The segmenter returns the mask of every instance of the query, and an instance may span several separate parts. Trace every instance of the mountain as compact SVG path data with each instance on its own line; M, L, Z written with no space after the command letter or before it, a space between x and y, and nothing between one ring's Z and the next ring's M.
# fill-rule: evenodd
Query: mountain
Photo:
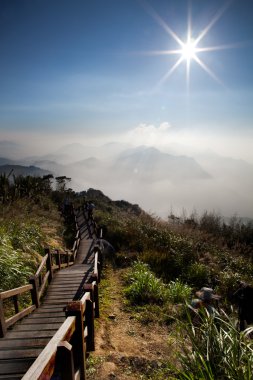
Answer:
M166 179L172 181L192 179L205 179L210 178L210 175L198 164L194 158L183 156L177 156L165 153L164 153L153 147L139 146L139 147L127 150L120 155L113 166L113 169L122 174L129 176L134 176L137 178L144 180L148 180L152 182Z
M15 165L16 163L16 161L6 158L2 157L0 157L0 166L5 165Z
M0 168L0 172L1 174L5 174L8 176L9 174L17 176L21 175L24 176L41 176L41 177L48 174L51 174L51 172L47 170L44 170L38 167L34 166L30 166L12 165L1 165Z

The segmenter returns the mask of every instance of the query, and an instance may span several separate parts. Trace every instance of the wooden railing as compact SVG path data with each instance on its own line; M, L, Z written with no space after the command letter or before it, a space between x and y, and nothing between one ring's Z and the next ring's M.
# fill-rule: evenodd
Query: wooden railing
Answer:
M67 304L66 311L66 319L53 337L29 369L27 373L22 377L22 380L32 380L61 379L63 380L86 379L86 356L88 352L95 350L94 337L94 319L95 313L92 299L93 295L93 290L85 293L80 301L74 301Z
M83 284L84 294L80 301L73 301L67 304L65 309L66 319L23 377L22 380L48 380L61 379L63 380L86 379L86 361L87 353L95 350L94 329L94 318L99 317L99 306L98 285L100 281L102 265L102 249L99 243L93 246L94 255L93 282ZM70 251L63 252L46 250L45 254L39 267L35 274L30 280L30 284L0 293L0 336L3 337L6 333L8 328L20 319L27 315L40 305L40 300L47 286L51 281L54 275L54 271L73 264L76 257L81 238L78 229L73 247ZM26 292L31 292L32 305L19 312L18 300L18 296ZM16 315L5 320L3 301L12 298ZM102 238L102 229L100 232L100 238Z
M30 278L30 284L19 287L8 291L0 292L0 337L4 337L7 332L7 329L19 320L31 313L34 309L39 307L41 298L52 279L55 271L73 264L75 260L80 241L80 233L77 231L73 248L69 251L60 252L59 250L50 251L49 248L45 249L45 254L34 276ZM32 305L20 311L19 302L19 298L22 294L30 292ZM14 310L14 315L6 319L4 311L4 303L8 300L12 303Z
M25 285L11 290L5 291L0 293L0 337L3 337L6 333L8 328L18 321L20 319L31 313L36 307L34 303L33 305L27 307L21 311L19 309L18 296L24 293L30 291L32 294L33 290L33 285L29 284L31 285ZM4 300L8 299L12 297L15 313L15 315L6 319L5 320L4 309Z

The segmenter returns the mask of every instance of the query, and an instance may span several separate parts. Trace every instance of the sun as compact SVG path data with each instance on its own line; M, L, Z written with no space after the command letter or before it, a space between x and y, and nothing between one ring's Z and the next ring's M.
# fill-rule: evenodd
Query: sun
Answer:
M174 64L161 79L158 84L159 85L163 84L182 63L186 62L186 79L187 87L189 90L191 64L194 63L198 64L209 76L223 86L223 84L220 79L216 76L200 57L198 53L209 52L235 47L237 46L233 45L203 46L199 46L200 43L213 26L220 18L226 10L229 5L229 2L225 3L223 7L219 9L215 15L201 32L197 36L193 37L192 33L191 16L190 7L188 10L188 18L186 40L182 40L173 30L156 12L145 0L143 0L143 4L145 4L145 9L160 26L164 29L166 33L170 35L178 45L178 49L154 51L148 52L149 55L178 55L178 58Z
M181 51L182 58L187 61L191 61L191 60L196 58L197 49L196 48L196 43L192 38L188 38L187 42L183 44Z

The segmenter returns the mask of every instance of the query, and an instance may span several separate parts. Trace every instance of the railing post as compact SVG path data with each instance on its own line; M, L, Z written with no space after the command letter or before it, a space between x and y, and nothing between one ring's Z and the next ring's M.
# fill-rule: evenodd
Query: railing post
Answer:
M61 380L74 380L75 378L74 364L72 346L69 342L65 341L63 341L58 344L57 348L56 359L56 365L55 378L59 378L59 375Z
M5 320L4 312L3 301L4 300L0 299L0 337L4 337L7 331Z
M38 308L40 304L38 289L38 280L36 276L34 276L30 278L29 283L32 284L33 288L31 291L32 301L34 305L35 303L36 308Z
M88 352L93 351L95 351L94 326L94 311L93 302L92 300L88 300L86 301L85 316L85 325L87 326L88 334L86 338L86 347Z
M95 309L94 307L95 314L95 318L99 318L99 297L98 284L96 283L94 283L94 299Z
M69 251L66 251L67 259L67 268L69 265Z
M95 280L91 283L85 284L84 285L83 289L84 287L85 292L89 292L90 293L90 297L93 303L94 315L95 318L98 318L99 316L99 303L98 290L98 286Z
M16 295L14 296L13 297L14 308L16 315L19 311L18 296Z
M52 281L53 277L52 260L51 253L49 248L45 248L45 254L49 255L48 256L47 258L46 265L47 271L49 271L49 277L48 279L49 283Z
M57 249L55 250L56 254L56 264L58 265L59 271L61 268L61 260L60 251Z
M74 359L80 369L81 379L86 380L86 352L84 332L84 307L80 301L74 301L66 305L66 317L71 316L76 316L76 330L73 339L73 349Z

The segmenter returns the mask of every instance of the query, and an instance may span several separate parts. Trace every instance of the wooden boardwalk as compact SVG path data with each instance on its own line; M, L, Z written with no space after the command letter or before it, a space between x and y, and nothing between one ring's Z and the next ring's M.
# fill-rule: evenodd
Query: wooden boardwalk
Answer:
M96 242L96 238L94 228L87 223L83 212L76 213L76 221L80 234L80 241L75 262L72 266L62 269L54 273L53 278L39 307L34 310L30 315L24 318L7 331L6 335L0 339L0 379L21 379L66 319L65 312L66 305L73 300L80 300L85 291L84 288L85 284L91 284L94 279L94 247Z

